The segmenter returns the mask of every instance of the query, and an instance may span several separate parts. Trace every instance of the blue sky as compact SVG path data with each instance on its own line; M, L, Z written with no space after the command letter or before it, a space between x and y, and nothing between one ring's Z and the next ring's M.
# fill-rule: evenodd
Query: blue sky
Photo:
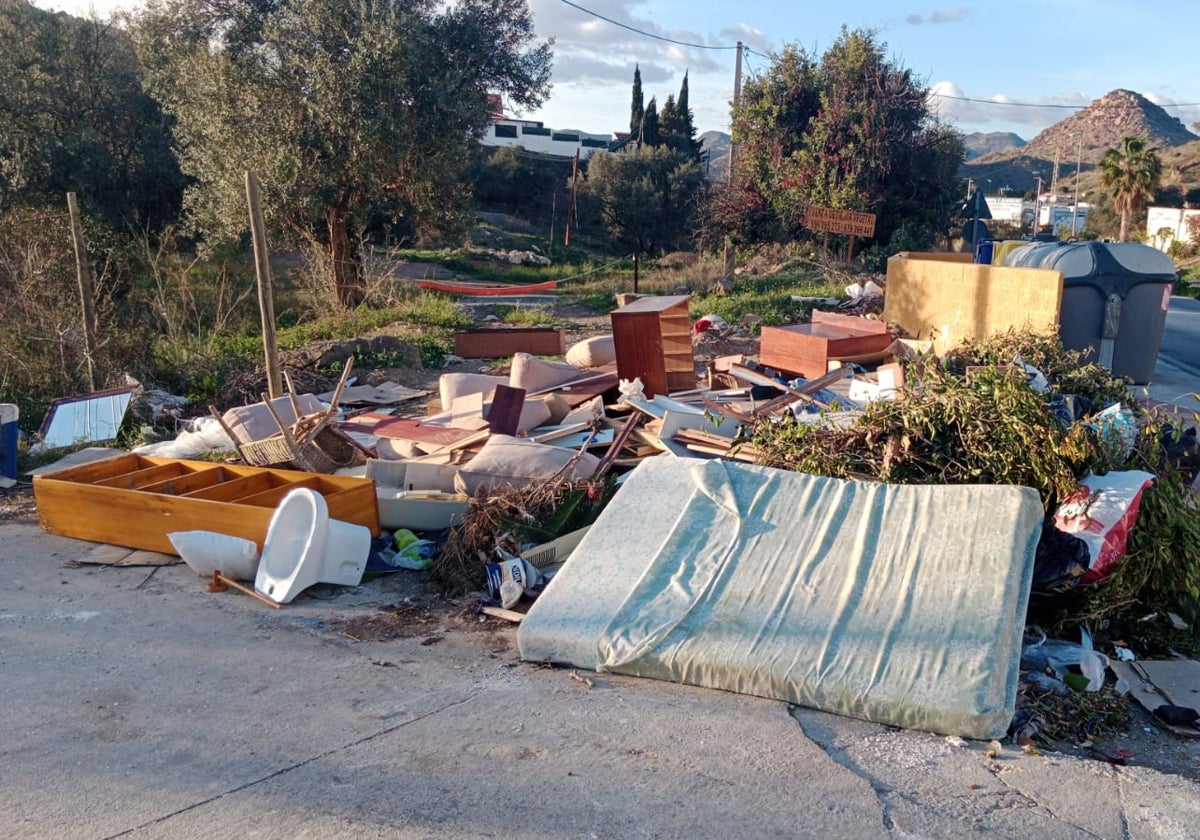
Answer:
M548 127L606 133L627 128L634 64L640 65L646 101L677 93L685 70L689 72L690 99L698 130L728 130L728 106L733 93L734 51L728 48L740 40L749 48L742 70L748 76L768 69L770 53L792 42L819 54L835 40L842 26L874 29L892 57L937 92L978 101L933 97L942 114L965 131L1013 131L1027 139L1073 112L1064 106L1081 107L1117 88L1133 89L1163 106L1187 126L1200 119L1200 73L1196 73L1194 43L1200 32L1200 2L1188 0L1157 11L1136 0L992 0L988 2L919 0L844 0L837 2L674 0L570 0L574 4L640 31L696 46L683 46L636 33L604 21L561 0L528 0L540 36L555 38L554 89L543 108L520 116L544 121ZM37 0L37 5L82 14L92 7L102 15L124 2L117 0ZM1041 106L1029 107L999 104L1007 102Z

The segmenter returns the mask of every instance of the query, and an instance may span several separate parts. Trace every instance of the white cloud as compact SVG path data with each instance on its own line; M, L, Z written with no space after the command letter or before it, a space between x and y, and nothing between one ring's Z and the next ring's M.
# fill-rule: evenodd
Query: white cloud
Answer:
M927 23L931 24L956 23L965 21L969 16L969 9L962 7L953 7L946 9L933 11L927 17L917 13L908 14L905 18L906 24L917 26Z
M988 130L988 126L1005 125L1032 126L1037 131L1063 120L1076 110L1090 105L1094 98L1077 91L1070 91L1050 96L1019 99L1003 94L987 96L969 96L955 82L941 81L931 86L929 98L931 108L944 119L955 122L969 130Z
M1191 124L1200 121L1200 105L1193 104L1194 100L1182 105L1179 100L1151 92L1146 92L1142 95L1153 103L1165 109L1168 114L1179 119L1189 131L1196 133Z

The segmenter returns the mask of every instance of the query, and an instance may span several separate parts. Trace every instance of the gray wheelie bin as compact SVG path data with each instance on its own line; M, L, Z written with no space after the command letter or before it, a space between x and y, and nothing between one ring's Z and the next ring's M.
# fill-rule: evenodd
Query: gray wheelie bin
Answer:
M1060 335L1065 348L1087 352L1087 361L1099 361L1117 375L1129 377L1135 384L1143 384L1151 380L1160 347L1171 290L1177 275L1172 260L1160 251L1139 243L1106 243L1090 242L1033 244L1017 248L1008 254L1005 262L1008 266L1053 269L1062 272L1064 281L1060 320Z

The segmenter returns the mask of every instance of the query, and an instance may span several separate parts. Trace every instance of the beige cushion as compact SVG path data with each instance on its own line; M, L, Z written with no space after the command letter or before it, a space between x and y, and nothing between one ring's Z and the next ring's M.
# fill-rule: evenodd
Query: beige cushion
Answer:
M564 468L577 454L574 450L541 444L505 435L493 435L475 457L460 469L455 479L455 488L457 492L473 495L481 490L488 491L505 486L523 487L560 476L567 479L585 478L591 476L599 466L599 459L588 453L581 454L572 466Z
M488 397L499 384L509 384L507 377L482 374L464 373L450 373L439 376L439 387L441 406L443 410L449 409L456 399L475 394L482 394Z
M566 362L580 369L588 369L602 366L614 362L616 358L614 337L610 335L603 335L586 339L571 346L567 351L565 358Z
M527 396L548 388L552 388L581 377L580 371L574 366L561 362L547 361L526 353L514 353L508 384L512 387L525 389Z

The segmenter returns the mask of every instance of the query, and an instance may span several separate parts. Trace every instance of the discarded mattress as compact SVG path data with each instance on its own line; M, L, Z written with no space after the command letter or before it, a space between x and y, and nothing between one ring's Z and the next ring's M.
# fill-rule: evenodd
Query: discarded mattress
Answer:
M844 481L728 462L651 458L638 467L528 613L518 633L521 658L667 680L767 697L896 726L975 738L1002 737L1014 712L1023 626L1043 510L1035 490L1008 486L898 486Z

